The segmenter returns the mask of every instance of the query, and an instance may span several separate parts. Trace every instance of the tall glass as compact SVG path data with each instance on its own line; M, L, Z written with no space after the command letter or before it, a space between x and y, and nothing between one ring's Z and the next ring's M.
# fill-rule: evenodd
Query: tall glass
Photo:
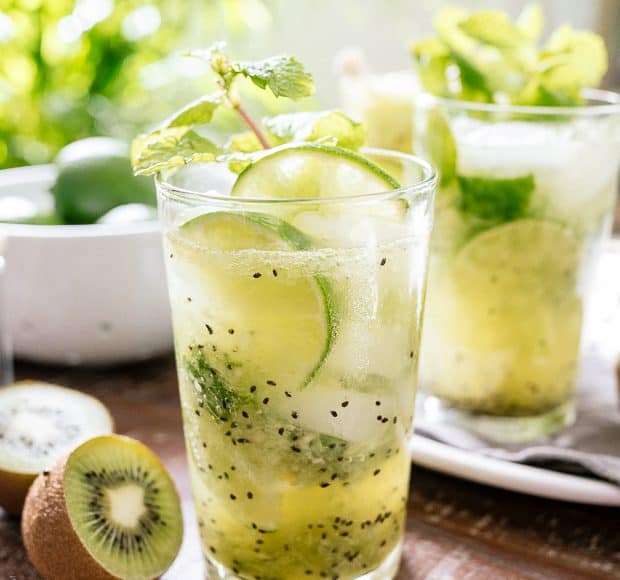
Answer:
M415 75L410 70L373 75L365 74L345 75L340 79L339 86L340 97L345 111L353 118L363 122L366 130L366 142L369 146L400 151L406 153L413 153L413 128L411 120L414 114L414 101L419 89Z
M163 223L180 392L192 484L205 558L212 577L252 579L343 578L385 579L393 576L398 565L404 527L410 463L406 444L411 432L435 177L430 165L409 155L368 150L365 154L397 173L404 188L380 193L327 199L247 199L228 196L231 178L223 168L212 165L185 169L167 181L158 180L159 207Z
M618 185L617 179L620 156L620 97L610 92L591 90L584 93L589 104L579 107L518 107L461 102L422 95L415 104L418 152L434 160L440 169L440 185L436 201L436 224L433 236L429 276L429 293L420 375L426 418L459 423L494 441L513 442L532 440L555 432L575 421L575 383L585 307L602 240L608 236Z

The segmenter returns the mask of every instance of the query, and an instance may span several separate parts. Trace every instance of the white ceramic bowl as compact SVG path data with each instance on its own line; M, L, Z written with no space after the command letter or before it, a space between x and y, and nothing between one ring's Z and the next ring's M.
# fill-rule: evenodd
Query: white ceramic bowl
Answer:
M111 225L41 226L10 224L0 224L0 230L6 239L5 305L11 339L16 357L44 363L104 365L145 359L172 350L172 337L159 224L151 222ZM55 177L54 166L37 166L0 171L0 196L19 194L42 200Z

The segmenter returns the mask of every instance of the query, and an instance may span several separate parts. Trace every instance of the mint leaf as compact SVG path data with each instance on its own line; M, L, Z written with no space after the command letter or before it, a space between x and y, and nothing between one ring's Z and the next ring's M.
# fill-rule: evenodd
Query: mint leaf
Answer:
M254 84L263 89L268 87L276 97L287 97L293 99L298 99L309 96L314 93L314 82L311 74L306 71L302 63L294 57L288 56L276 56L266 59L252 62L244 61L232 64L233 70L250 79Z
M412 55L416 63L421 84L429 92L433 94L445 96L450 96L450 89L448 85L448 67L454 62L451 56L448 48L442 40L432 38L415 43L411 47Z
M549 92L559 92L576 95L577 103L581 102L579 92L582 87L591 86L598 86L607 71L608 63L608 57L604 41L599 35L586 31L575 30L568 26L562 26L555 31L545 46L545 51L541 54L539 62L540 76L540 84Z
M517 20L513 22L505 12L490 10L471 13L460 7L448 6L439 11L434 21L437 37L414 45L413 54L421 81L425 89L437 95L473 101L508 103L519 105L546 105L561 106L582 104L581 89L599 85L608 67L608 58L603 38L591 32L574 30L569 26L562 26L555 31L542 50L537 45L544 23L542 8L537 4L530 4L524 8Z
M135 175L150 175L166 169L171 169L193 163L214 161L220 150L215 144L186 126L164 128L135 138L132 144L131 159Z
M544 25L544 15L540 4L536 3L526 4L517 19L516 25L524 36L531 42L536 42L539 38L542 32Z
M176 127L205 124L210 122L216 109L222 104L224 95L223 91L208 95L206 95L190 103L181 109L165 121L160 128Z
M481 51L479 42L472 38L462 30L460 25L467 19L468 13L465 9L453 6L448 6L439 11L434 21L434 25L440 39L448 49L455 69L459 74L460 90L451 90L457 97L465 100L482 101L492 101L495 87L491 86L491 80L501 63L497 49Z
M276 97L287 97L293 99L298 99L309 96L314 93L314 82L311 74L306 71L302 63L294 57L282 55L272 57L257 61L232 61L223 52L227 44L221 41L215 43L206 49L202 49L190 51L185 54L205 61L209 63L214 73L219 77L220 85L229 96L233 81L239 76L243 76L247 78L261 89L269 88Z
M241 133L235 134L227 141L225 149L231 152L250 153L262 150L263 148L255 133L252 131L246 131Z
M519 27L512 23L508 15L504 12L493 10L487 10L474 13L459 23L459 28L470 37L480 42L499 48L514 48L528 41L527 38Z
M582 87L598 86L607 70L608 62L607 52L602 37L590 32L574 30L569 26L562 26L555 31L545 46L544 50L538 54L534 72L524 89L513 97L513 102L517 104L544 106L578 106L584 103L581 94Z
M251 397L241 395L211 363L201 345L193 344L190 349L192 354L186 357L184 361L185 368L199 390L199 405L209 411L213 417L226 421L238 408L254 401Z
M525 176L509 179L498 179L483 177L476 177L456 176L459 184L461 193L459 207L462 212L478 218L495 224L518 219L524 216L528 208L531 196L535 188L535 181L532 173Z
M491 84L492 74L484 72L478 68L472 59L464 53L460 53L453 48L451 55L459 70L461 86L461 99L472 101L491 102L494 98L494 90Z
M356 150L363 145L365 137L365 130L362 124L354 121L340 111L333 110L331 111L298 113L286 114L264 119L262 123L268 134L269 141L273 141L274 145L286 143L292 141L299 141L314 142L318 141L327 142L331 145Z

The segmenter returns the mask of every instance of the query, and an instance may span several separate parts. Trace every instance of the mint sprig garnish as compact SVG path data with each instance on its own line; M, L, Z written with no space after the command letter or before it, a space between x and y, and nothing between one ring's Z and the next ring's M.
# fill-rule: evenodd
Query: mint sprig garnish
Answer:
M278 56L255 62L244 62L236 63L240 74L251 80L254 84L263 89L269 88L276 97L287 97L293 99L300 99L311 95L314 91L314 82L312 76L305 71L304 67L295 57L287 56Z
M263 148L271 147L264 129L254 121L242 105L235 86L237 79L244 77L260 88L271 91L275 96L298 99L309 96L315 91L312 77L295 57L287 56L277 56L257 61L234 61L224 53L225 43L218 42L207 49L192 51L186 55L207 61L216 77L219 90L212 94L201 97L174 114L148 134L139 136L132 144L132 162L135 174L146 175L192 163L214 161L240 161L242 166L247 163L244 150L217 144L199 133L198 127L211 122L218 109L225 108L235 111L253 134L252 140Z
M309 96L314 93L314 82L311 74L306 71L302 63L294 57L284 55L272 57L256 61L232 61L224 54L225 43L218 41L208 48L186 52L186 55L198 58L209 63L213 71L219 77L218 83L229 96L235 80L238 76L246 77L261 89L269 88L275 97L287 97L295 100Z
M422 83L426 90L440 96L472 101L507 103L519 105L579 105L583 103L580 89L599 85L607 69L607 54L603 38L591 32L575 30L568 26L559 27L541 47L538 43L544 22L542 10L538 4L529 4L514 23L505 12L490 10L471 13L460 7L448 6L438 12L433 24L438 36L413 44L412 52Z

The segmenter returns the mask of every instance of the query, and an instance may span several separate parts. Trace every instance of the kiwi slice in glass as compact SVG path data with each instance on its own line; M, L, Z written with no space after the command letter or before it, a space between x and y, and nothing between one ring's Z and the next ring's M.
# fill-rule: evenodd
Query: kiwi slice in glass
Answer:
M0 505L13 515L19 515L28 489L38 474L52 465L56 459L65 455L80 443L94 436L111 433L113 429L113 421L106 407L96 398L71 389L39 382L24 381L0 389Z
M82 444L36 479L27 496L22 517L22 534L29 558L45 578L70 578L74 580L107 580L121 578L125 580L145 580L158 577L172 564L180 548L183 532L180 501L172 479L155 454L138 441L119 435L109 435L94 438Z

